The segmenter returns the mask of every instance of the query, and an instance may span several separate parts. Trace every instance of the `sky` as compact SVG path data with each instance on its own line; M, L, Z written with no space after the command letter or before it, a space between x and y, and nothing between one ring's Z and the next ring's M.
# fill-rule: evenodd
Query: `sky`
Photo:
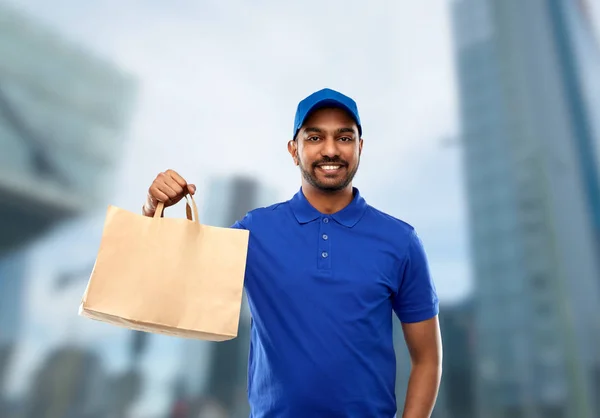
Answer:
M159 172L171 167L198 186L197 200L202 210L202 193L213 176L243 173L255 177L277 192L277 200L286 200L299 189L300 177L285 148L292 131L295 108L300 99L323 87L335 88L357 100L365 133L363 155L355 184L370 204L414 225L424 242L442 302L454 302L465 296L470 288L464 195L459 148L444 145L458 134L457 100L448 0L413 1L373 0L369 2L304 0L300 2L255 1L113 0L86 2L71 0L12 0L12 4L62 34L68 40L133 76L136 81L136 99L122 149L118 151L116 172L104 202L138 212L150 183ZM119 330L72 316L86 281L49 300L51 277L62 269L80 267L71 264L86 264L95 257L105 206L85 219L65 227L40 242L34 250L27 313L31 323L21 359L23 370L43 350L35 338L56 344L77 329L101 345L107 335L122 335ZM160 359L166 366L156 373L150 393L159 393L176 356L171 339L157 338L147 358L148 365ZM112 345L114 368L125 362L124 350ZM80 254L59 262L56 252Z

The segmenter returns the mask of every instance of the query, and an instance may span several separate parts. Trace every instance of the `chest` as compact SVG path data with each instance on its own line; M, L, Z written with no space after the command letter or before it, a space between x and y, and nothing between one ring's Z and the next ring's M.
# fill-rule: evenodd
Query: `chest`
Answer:
M297 225L291 230L265 234L260 232L251 234L248 255L247 284L250 288L273 294L273 297L284 297L289 300L300 299L307 303L317 303L324 300L334 304L353 306L370 306L387 302L398 284L397 260L399 255L390 243L380 238L377 234L345 227L332 221Z

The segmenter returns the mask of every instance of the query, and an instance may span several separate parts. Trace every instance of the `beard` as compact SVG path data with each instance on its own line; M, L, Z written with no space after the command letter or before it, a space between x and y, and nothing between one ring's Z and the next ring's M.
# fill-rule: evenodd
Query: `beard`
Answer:
M359 167L360 157L355 167L351 168L347 162L338 158L333 159L327 158L314 162L311 166L307 168L302 161L298 158L299 167L303 177L310 185L323 192L328 193L333 193L345 189L353 180ZM345 176L335 179L320 180L316 172L318 165L329 163L341 164L343 166L338 170L346 170Z

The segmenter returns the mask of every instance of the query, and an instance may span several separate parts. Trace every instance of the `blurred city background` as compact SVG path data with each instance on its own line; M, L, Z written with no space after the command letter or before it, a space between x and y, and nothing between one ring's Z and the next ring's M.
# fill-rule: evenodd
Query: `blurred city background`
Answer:
M197 187L202 222L226 227L250 209L287 199L299 189L299 175L286 151L297 101L323 86L340 90L357 99L363 118L365 145L356 185L371 204L414 225L424 240L441 299L441 324L445 349L443 382L433 418L600 418L600 3L596 0L530 0L318 1L286 2L113 0L95 1L0 0L0 418L229 418L247 417L246 382L249 315L245 304L238 338L221 344L133 332L80 317L76 313L97 253L106 207L111 204L139 213L150 183L158 173L172 167ZM397 395L401 411L411 363L396 319ZM184 217L184 207L174 206L166 216Z

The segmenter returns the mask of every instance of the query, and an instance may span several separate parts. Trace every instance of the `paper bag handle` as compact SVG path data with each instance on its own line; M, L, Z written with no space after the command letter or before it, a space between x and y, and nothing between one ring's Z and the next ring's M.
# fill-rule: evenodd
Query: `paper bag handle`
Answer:
M190 193L185 195L186 201L186 218L191 221L194 220L199 223L198 211L197 206L193 197ZM158 202L153 218L160 218L163 212L164 208L164 202ZM193 211L193 219L192 216L192 209ZM191 205L190 203L191 200Z

